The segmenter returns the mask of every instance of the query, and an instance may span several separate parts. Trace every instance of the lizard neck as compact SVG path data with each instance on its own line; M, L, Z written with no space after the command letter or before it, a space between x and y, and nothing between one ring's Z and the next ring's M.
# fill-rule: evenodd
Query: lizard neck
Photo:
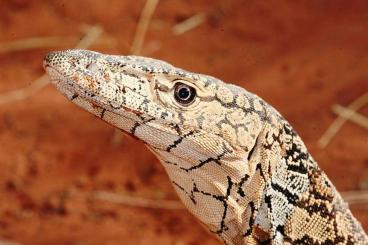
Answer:
M286 120L270 107L269 120L260 136L259 165L257 174L262 180L255 182L262 186L263 193L259 194L259 198L255 204L253 215L246 219L249 223L253 230L248 229L245 238L247 242L255 241L262 242L271 241L275 244L284 244L288 242L292 244L335 244L339 243L346 244L363 244L367 238L360 224L353 216L345 203L326 175L318 166L316 162L312 157L301 139Z
M300 195L308 190L309 182L307 168L316 166L307 151L303 143L290 126L274 109L267 111L262 127L254 133L257 137L244 149L234 149L224 143L217 151L216 157L201 157L195 147L188 147L184 149L186 153L196 157L183 157L155 149L151 149L160 160L165 168L178 195L190 212L228 244L241 244L245 241L250 242L254 239L261 241L272 239L283 238L283 228L287 220L288 214L293 212L294 205ZM204 159L199 162L191 160ZM296 184L290 183L291 178ZM289 171L294 169L295 173Z
M192 166L198 163L182 158L169 157L154 151L164 166L180 198L191 213L227 244L248 244L272 241L276 244L282 244L286 241L293 243L301 243L309 237L316 237L316 234L307 234L307 238L304 231L299 233L301 227L307 226L311 223L324 222L325 225L315 226L312 231L319 230L321 241L329 241L329 235L342 234L338 239L345 241L364 241L364 237L355 238L348 234L364 234L363 230L326 176L319 168L302 141L289 124L277 113L270 112L267 122L259 133L248 156L235 151L228 155L224 154L210 161L202 161L203 165L199 168L178 168L178 166ZM337 218L342 218L344 222L336 222Z
M253 228L255 223L259 225L259 236L270 232L272 224L261 223L262 217L268 217L268 210L260 208L265 204L264 196L270 179L269 171L281 158L283 150L282 126L274 115L265 125L254 132L257 137L244 149L236 150L223 143L220 153L215 157L203 158L199 163L192 161L190 157L180 157L155 149L151 149L160 160L169 176L174 187L180 198L191 213L228 244L241 244L247 236L254 234ZM186 153L191 152L191 155L200 154L188 146ZM272 131L276 128L274 124L278 124L277 126L280 130ZM202 159L197 156L193 159ZM273 148L266 151L267 147ZM274 142L269 141L279 139Z

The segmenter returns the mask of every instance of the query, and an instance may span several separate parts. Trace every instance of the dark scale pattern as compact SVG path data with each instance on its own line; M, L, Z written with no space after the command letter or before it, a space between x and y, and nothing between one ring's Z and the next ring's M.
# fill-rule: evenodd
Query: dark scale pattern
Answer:
M107 55L85 50L70 50L63 52L52 52L45 57L45 68L55 86L69 99L81 107L107 122L138 138L154 151L165 167L180 197L192 213L212 230L226 244L266 244L281 245L287 242L293 244L368 244L368 239L360 224L353 216L335 189L310 155L299 136L277 111L257 96L237 86L225 83L213 77L193 73L174 67L166 62L144 57ZM175 100L173 91L176 83L187 84L197 96L191 98L191 103L184 105ZM211 211L204 200L211 201Z

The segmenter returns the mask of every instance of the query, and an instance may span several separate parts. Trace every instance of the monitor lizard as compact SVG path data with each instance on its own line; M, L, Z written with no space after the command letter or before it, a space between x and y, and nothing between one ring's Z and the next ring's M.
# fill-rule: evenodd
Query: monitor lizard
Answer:
M368 238L361 225L354 217L337 190L309 153L301 139L286 120L271 106L259 97L238 86L232 85L210 76L189 72L171 65L163 61L145 57L108 55L86 50L69 50L48 53L44 60L44 67L48 74L52 83L71 101L105 121L144 142L162 163L178 195L188 210L204 224L226 244L368 244Z

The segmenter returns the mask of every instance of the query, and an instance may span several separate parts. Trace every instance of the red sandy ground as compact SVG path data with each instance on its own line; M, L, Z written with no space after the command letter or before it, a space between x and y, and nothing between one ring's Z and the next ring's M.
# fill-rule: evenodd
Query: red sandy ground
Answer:
M322 150L317 147L317 141L335 117L329 109L334 102L346 105L368 90L368 1L218 1L208 0L176 1L161 0L149 29L143 54L166 60L177 66L197 72L209 74L243 86L261 96L278 109L293 125L305 141L311 152L340 191L367 188L368 170L368 131L351 123L346 124L327 148ZM123 194L151 198L177 199L163 169L155 158L140 142L124 136L120 146L111 145L113 128L73 105L60 95L53 87L49 86L25 101L0 106L0 237L27 244L217 244L216 240L203 229L187 211L152 210L108 203L89 199L87 193L93 190L103 190ZM100 24L105 30L103 37L92 48L102 52L127 54L144 1L86 1L0 0L0 42L13 41L26 37L45 36L81 37L79 24ZM7 92L26 86L43 73L41 65L42 58L49 49L44 49L0 54L0 92ZM207 13L209 21L180 36L172 35L172 26L199 12ZM368 205L351 207L354 213L368 230ZM59 49L71 48L70 44L54 48Z

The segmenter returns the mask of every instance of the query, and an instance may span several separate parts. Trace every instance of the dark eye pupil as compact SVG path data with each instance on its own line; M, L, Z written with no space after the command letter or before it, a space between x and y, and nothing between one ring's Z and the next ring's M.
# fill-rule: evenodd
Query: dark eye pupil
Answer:
M185 105L189 105L194 99L196 95L196 90L192 87L183 83L178 82L177 84L176 82L174 94L175 98L180 104Z
M190 95L190 90L188 88L184 87L182 87L181 89L180 87L178 94L180 98L184 100L188 99L188 98Z

